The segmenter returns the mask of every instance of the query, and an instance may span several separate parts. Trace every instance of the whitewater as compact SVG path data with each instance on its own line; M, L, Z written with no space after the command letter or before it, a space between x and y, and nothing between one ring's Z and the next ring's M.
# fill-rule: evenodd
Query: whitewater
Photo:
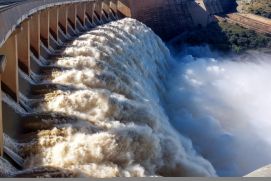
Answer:
M50 119L41 121L53 123L53 128L40 130L36 133L34 138L28 142L20 143L5 134L5 145L24 159L23 170L19 171L4 159L0 160L0 175L34 175L43 172L45 177L122 177L167 176L241 176L259 167L271 162L270 149L271 141L268 137L271 124L269 119L271 115L268 109L271 105L271 93L270 88L271 64L267 60L271 58L269 54L255 52L242 56L230 55L226 56L210 50L208 46L194 47L184 47L178 51L171 47L171 52L162 40L148 27L134 19L126 18L96 28L82 35L72 42L57 59L51 62L52 66L63 68L52 71L48 76L36 76L36 82L40 81L45 84L59 84L59 89L44 95L43 101L28 105L36 113L50 112L54 114L61 114L66 116L66 120ZM4 95L4 102L9 99Z
M181 133L191 139L198 153L210 161L215 168L219 176L243 176L263 166L270 164L271 160L270 150L271 150L270 138L271 118L270 110L271 104L271 81L269 77L271 76L271 56L270 51L249 51L240 55L228 55L210 50L209 46L200 46L198 47L184 47L177 51L173 50L175 58L174 67L171 72L169 78L166 109L168 110L171 123Z
M7 138L6 144L24 158L24 166L25 172L32 172L55 168L61 169L64 175L76 177L157 176L206 176L215 175L215 171L211 164L194 150L191 141L176 132L170 124L169 120L161 103L166 91L165 87L166 75L169 68L168 62L171 57L169 52L162 40L143 24L135 20L127 18L122 20L110 23L91 30L72 42L54 64L55 65L66 69L62 71L55 71L49 76L43 77L42 83L54 83L60 85L65 85L66 89L60 89L46 94L43 101L33 107L34 111L38 113L47 112L62 113L73 119L63 123L57 120L48 120L56 123L53 129L41 130L36 134L36 138L27 143L18 143L14 140ZM9 172L14 172L11 168ZM42 76L37 78L41 80Z

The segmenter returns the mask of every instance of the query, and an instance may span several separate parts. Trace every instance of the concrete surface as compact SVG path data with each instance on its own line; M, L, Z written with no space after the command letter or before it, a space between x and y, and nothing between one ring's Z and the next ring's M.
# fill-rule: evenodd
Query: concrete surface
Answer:
M252 172L247 175L243 176L246 177L271 177L271 164L266 166L265 166L256 170Z

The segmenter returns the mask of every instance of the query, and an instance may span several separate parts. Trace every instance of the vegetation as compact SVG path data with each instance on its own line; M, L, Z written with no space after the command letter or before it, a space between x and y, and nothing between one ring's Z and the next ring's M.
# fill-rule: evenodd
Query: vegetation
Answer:
M175 43L179 44L184 43L192 45L205 44L209 44L212 48L217 49L224 51L232 51L238 53L242 52L249 49L267 48L271 48L271 38L267 35L256 33L255 31L246 29L238 25L232 24L225 22L221 22L217 23L211 23L208 27L204 28L199 28L194 31L188 32L179 37L175 42Z
M239 1L239 10L243 12L251 13L262 16L267 18L271 18L271 1L269 0L251 0L251 2L250 3L243 0Z
M250 49L265 48L271 48L271 38L267 35L256 33L255 31L246 29L238 25L235 25L224 22L220 22L219 25L221 27L222 31L225 35L227 37L228 43L232 50L236 52L240 52L244 50Z

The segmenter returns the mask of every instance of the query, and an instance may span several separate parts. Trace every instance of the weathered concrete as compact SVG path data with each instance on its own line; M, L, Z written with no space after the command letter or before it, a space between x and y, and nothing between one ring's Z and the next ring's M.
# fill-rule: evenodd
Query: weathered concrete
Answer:
M95 0L25 0L18 3L12 3L14 4L8 6L0 7L0 20L1 24L0 33L0 46L4 45L3 44L8 38L18 25L30 16L41 10L46 9L50 7L54 7L60 5L69 4L79 2L81 3L86 2L92 2ZM14 0L11 1L14 2Z
M136 0L138 1L130 0L120 0L120 3L118 5L119 11L126 16L130 16L146 24L150 27L159 35L164 39L168 39L173 37L178 34L193 27L193 22L190 14L188 10L188 3L191 0L167 0L169 1L161 0Z
M59 9L59 25L61 29L64 33L67 33L67 28L68 14L68 10L67 6L63 5L65 6L61 6Z
M2 85L5 91L9 93L12 98L14 99L14 101L18 102L19 98L19 94L18 75L18 53L17 48L18 50L17 41L17 35L15 31L8 39L5 43L0 49L0 54L4 54L6 57L7 61L6 66L1 78L2 82Z
M68 21L74 30L75 28L76 30L76 20L77 10L77 6L72 4L68 5Z
M94 9L94 2L87 2L86 5L86 15L88 20L91 21L92 24Z
M59 18L59 9L58 7L54 7L49 10L50 28L50 33L54 38L57 42L58 40L58 30L59 26L58 28ZM49 45L52 46L53 46L54 43L53 42L49 40Z
M56 85L37 85L32 83L31 77L31 72L38 73L46 72L48 68L42 60L47 59L51 56L54 49L59 47L59 43L71 40L69 35L75 35L79 32L87 29L86 22L93 22L93 9L95 4L100 4L102 0L98 0L100 3L92 0L45 0L41 1L37 0L27 0L2 7L0 1L0 19L1 23L0 34L0 76L1 82L0 89L9 97L12 104L18 106L15 108L6 104L2 104L2 97L0 94L0 156L3 156L3 150L7 153L3 144L3 131L10 136L14 138L19 138L21 133L28 129L24 129L25 121L23 117L26 115L19 114L17 108L23 109L27 112L28 110L21 95L32 98L37 96L56 87ZM96 9L96 13L100 14L104 11L111 12L110 7L110 1L107 1L107 6L100 6L100 9ZM4 120L2 123L2 115Z
M266 165L268 166L265 166L256 170L252 172L247 175L243 176L246 177L271 177L271 165Z
M204 26L209 23L212 19L211 15L228 11L235 7L235 0L196 0L196 4L194 0L122 0L116 1L118 0L97 0L94 5L95 15L99 20L103 19L107 19L108 14L112 12L116 14L134 18L139 20L151 27L154 31L164 39L168 39L187 30L189 30L200 25ZM3 21L8 18L11 20L4 27L0 29L0 44L3 43L19 23L30 15L37 11L60 4L75 2L77 0L59 0L29 1L20 2L17 6L11 7L8 14L1 13L0 21ZM79 2L91 2L95 0L83 0ZM84 10L80 4L76 9ZM70 17L70 22L74 21L75 17ZM81 22L85 23L82 19L82 15L79 15ZM91 16L88 12L87 14L89 18ZM87 12L90 10L86 9Z
M40 12L39 12L35 14L31 17L30 22L30 42L31 50L38 59L40 56L40 36L41 38L40 29Z
M50 20L49 12L46 8L46 10L42 10L40 14L40 34L42 43L47 47L49 47L49 36Z
M193 22L194 26L197 27L205 27L210 23L214 21L214 19L210 12L207 9L206 5L203 0L197 0L194 2L190 2L188 8L189 11L191 15Z
M207 26L209 23L214 21L215 19L213 15L222 13L230 11L236 8L237 4L236 4L235 0L166 0L136 0L120 0L118 4L118 8L119 12L125 16L131 17L139 20L146 24L154 30L158 35L164 39L168 39L173 37L183 32L194 28L199 26Z
M80 3L82 4L78 4L77 7L78 14L77 19L78 17L78 23L79 21L81 25L85 26L86 22L86 17L87 19L86 14L86 3Z
M31 73L30 72L30 22L28 21L24 21L21 25L21 31L19 32L17 37L18 41L18 48L19 46L18 53L18 59L20 68L27 74Z

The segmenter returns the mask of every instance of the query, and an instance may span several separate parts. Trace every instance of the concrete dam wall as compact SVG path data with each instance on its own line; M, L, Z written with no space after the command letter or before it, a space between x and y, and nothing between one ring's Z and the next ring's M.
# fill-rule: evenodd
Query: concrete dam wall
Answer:
M32 85L19 75L19 69L28 75L39 73L41 67L38 62L41 58L45 59L52 56L50 52L57 48L71 37L79 32L83 32L90 28L113 21L122 17L132 17L142 22L151 27L154 32L164 39L169 39L183 32L194 28L199 25L204 26L213 21L211 14L220 13L227 10L228 5L222 4L217 0L211 1L195 0L132 0L59 0L33 1L27 0L25 1L11 0L9 2L5 1L0 1L0 22L3 22L0 29L1 81L2 90L13 98L16 103L21 103L20 92L26 95L31 95L35 90ZM18 133L17 128L21 128L20 123L14 122L14 124L4 124L1 128L15 136ZM3 120L18 120L9 117L14 114L3 114ZM0 135L0 137L0 147L2 144ZM212 9L212 13L208 9ZM3 111L5 113L9 111Z
M72 1L66 0L48 0L44 1L27 1L4 8L0 14L0 19L5 22L1 28L0 45L1 84L3 93L0 97L0 120L0 130L0 166L0 176L9 177L37 177L41 176L64 177L79 177L83 176L98 177L128 176L132 177L157 175L168 176L188 176L194 174L198 176L206 176L215 175L215 171L208 161L197 156L184 139L178 137L169 123L166 115L160 105L160 96L165 89L161 81L164 81L170 56L169 52L162 40L148 27L137 20L126 18L119 20L121 16L136 17L135 11L141 12L143 7L129 6L124 2L99 0ZM64 153L55 146L65 142L56 135L62 136L61 129L68 134L63 135L67 141L67 149L77 154L69 153L59 157L57 153ZM168 24L163 20L165 31L174 27L175 18ZM152 19L157 11L153 10L148 21L152 26ZM89 143L88 148L75 148L85 143ZM163 16L157 15L157 24ZM69 98L73 102L61 103ZM60 111L70 107L73 111ZM74 140L74 148L71 143L70 138ZM170 9L161 12L167 12L170 16ZM56 106L55 110L48 103ZM160 30L158 25L153 29ZM67 162L71 157L72 163Z
M96 2L95 15L98 18L108 14L110 9L119 13L120 16L135 18L153 29L155 33L159 35L163 39L167 40L185 31L198 27L198 25L205 26L215 19L211 15L231 11L235 8L236 4L235 0L147 0L116 0L112 1L107 0L99 1L91 1ZM5 24L0 30L0 41L3 42L11 33L15 27L14 23L20 23L21 20L25 19L24 14L21 18L19 13L18 15L13 14L10 21L5 23ZM31 9L31 6L39 4L47 4L40 1L33 1L29 7L26 7L25 2L29 2L31 1L19 0L11 0L7 1L0 1L2 14L5 14L5 10L8 9L10 4L16 4L18 9L24 8ZM51 3L60 4L66 1L53 1ZM2 22L6 21L3 18ZM101 11L97 9L104 9Z
M129 8L131 17L137 19L150 27L160 36L165 39L170 38L184 31L193 27L192 18L188 8L188 4L189 0L147 0L149 1L143 0L134 1L132 0L121 0L121 2ZM125 14L128 15L130 14Z
M172 59L171 53L165 44L157 35L167 40L183 32L206 26L216 20L216 15L222 15L234 9L234 0L25 0L0 0L0 75L2 94L0 98L0 177L106 177L125 176L129 177L142 176L240 176L247 172L232 169L228 170L228 165L232 168L231 149L229 155L219 150L230 147L233 137L212 126L212 120L206 119L210 130L201 124L199 129L194 129L194 120L183 117L182 122L171 118L187 115L179 114L179 104L208 105L209 101L199 104L190 99L196 97L189 92L197 92L193 85L200 84L194 77L193 70L206 70L208 74L199 74L205 84L217 79L205 79L205 77L218 78L212 73L224 73L225 64L216 64L210 59L211 64L200 66L202 61L210 61L204 58L189 56L186 60L199 63L179 71L167 80L167 76L175 69L169 63ZM270 174L270 165L252 174L253 176ZM188 85L184 88L190 93L182 92L179 97L179 84L175 85L175 80L184 85ZM197 153L190 141L208 150ZM232 15L229 20L238 22L246 18ZM210 133L214 135L215 142L209 141L213 145L206 144ZM259 20L252 21L250 16L249 27L259 25ZM202 91L210 93L210 98L216 87L209 92L209 85ZM180 81L176 79L180 75L185 75L186 79ZM238 63L233 65L239 74ZM265 24L261 23L261 29L267 29ZM210 51L205 47L200 53ZM258 169L258 165L248 163L254 167ZM163 102L168 103L169 107L163 106ZM216 103L209 106L217 107ZM199 140L194 139L194 132L196 136ZM188 129L185 134L182 129ZM215 160L219 157L222 162ZM183 97L190 98L183 101ZM228 86L227 81L223 81Z
M215 20L211 15L233 11L237 5L235 0L147 0L120 0L119 5L120 11L126 16L134 18L142 22L152 28L158 35L164 39L169 39L181 33L192 29L198 27L198 25L205 26L211 22Z

